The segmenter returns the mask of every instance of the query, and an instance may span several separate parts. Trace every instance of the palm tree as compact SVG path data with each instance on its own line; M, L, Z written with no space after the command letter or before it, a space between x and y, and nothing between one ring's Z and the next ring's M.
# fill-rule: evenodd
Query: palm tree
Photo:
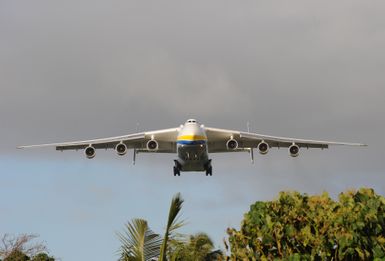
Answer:
M173 261L202 261L219 260L223 260L223 254L221 250L213 250L214 246L212 241L208 235L204 233L199 233L190 236L188 242L174 242L174 248L170 260Z
M213 251L214 247L213 241L211 239L207 234L203 233L197 233L197 234L190 236L190 244L194 260L217 260L218 255L222 255L221 251L219 250Z
M182 207L184 201L178 192L173 198L170 206L166 230L163 239L158 235L154 233L148 226L147 221L142 219L134 219L130 222L126 224L126 230L123 234L119 233L117 234L122 245L120 251L120 261L146 261L158 258L158 261L166 261L166 256L168 248L168 240L175 238L174 231L184 225L184 222L178 220L178 215Z
M170 206L168 220L166 229L162 245L160 251L160 255L158 261L165 261L167 260L166 255L168 242L170 237L172 237L175 230L179 228L184 225L184 221L178 221L178 215L182 207L182 205L184 201L181 196L178 192L173 198Z
M159 256L162 239L159 235L154 233L148 226L147 221L142 219L134 219L126 224L126 230L123 234L118 232L118 236L122 244L120 252L121 256L119 260L122 261L146 261L150 260Z

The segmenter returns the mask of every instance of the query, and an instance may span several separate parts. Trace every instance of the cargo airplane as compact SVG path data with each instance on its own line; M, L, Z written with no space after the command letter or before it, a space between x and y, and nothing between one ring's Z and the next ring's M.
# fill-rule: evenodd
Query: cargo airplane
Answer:
M118 155L122 156L126 154L129 149L133 149L133 160L135 164L136 153L172 153L177 154L173 171L174 176L180 176L180 171L204 171L208 177L213 175L212 167L209 153L230 152L250 152L251 160L254 161L253 149L257 149L260 154L267 154L270 148L288 148L289 155L293 157L297 157L301 148L316 148L325 149L332 145L366 146L365 144L355 143L348 143L300 139L263 135L255 133L207 127L200 124L194 119L189 119L180 127L137 133L121 136L106 138L81 141L23 146L17 148L47 147L54 146L58 151L71 150L83 150L87 158L91 159L95 157L97 149L114 149Z

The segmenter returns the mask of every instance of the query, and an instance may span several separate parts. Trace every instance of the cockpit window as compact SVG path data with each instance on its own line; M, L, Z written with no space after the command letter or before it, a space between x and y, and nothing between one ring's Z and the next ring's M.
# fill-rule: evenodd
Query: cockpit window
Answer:
M192 119L190 119L186 121L188 122L186 123L196 123L196 120Z

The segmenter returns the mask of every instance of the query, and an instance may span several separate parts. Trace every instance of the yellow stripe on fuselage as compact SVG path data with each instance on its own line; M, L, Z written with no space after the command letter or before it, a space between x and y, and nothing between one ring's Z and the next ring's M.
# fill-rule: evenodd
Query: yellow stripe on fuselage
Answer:
M186 141L192 141L205 140L206 142L207 138L204 136L198 135L182 135L177 138L177 141L185 140Z

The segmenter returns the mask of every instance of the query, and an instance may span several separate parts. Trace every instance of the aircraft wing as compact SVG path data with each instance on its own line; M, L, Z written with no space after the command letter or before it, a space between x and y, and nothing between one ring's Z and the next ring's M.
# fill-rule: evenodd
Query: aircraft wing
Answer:
M114 149L117 144L122 143L126 145L128 149L136 149L137 152L151 152L172 153L176 153L176 143L178 131L178 128L170 128L172 129L167 129L145 132L131 134L127 135L105 138L88 140L59 143L42 144L36 145L18 146L19 149L27 148L48 147L55 147L56 149L61 151L66 150L75 150L84 149L90 145L96 149ZM147 150L147 142L150 140L155 140L158 144L158 150Z
M234 138L238 143L238 148L234 151L248 151L252 148L257 148L258 144L263 141L267 143L270 148L282 148L280 147L287 148L294 143L301 148L316 148L325 149L329 147L329 145L337 145L360 146L368 146L360 143L349 143L329 141L323 141L302 139L283 137L272 136L253 133L222 129L212 128L207 127L205 128L208 140L208 145L209 153L224 152L231 152L235 150L228 150L226 143L229 139Z

